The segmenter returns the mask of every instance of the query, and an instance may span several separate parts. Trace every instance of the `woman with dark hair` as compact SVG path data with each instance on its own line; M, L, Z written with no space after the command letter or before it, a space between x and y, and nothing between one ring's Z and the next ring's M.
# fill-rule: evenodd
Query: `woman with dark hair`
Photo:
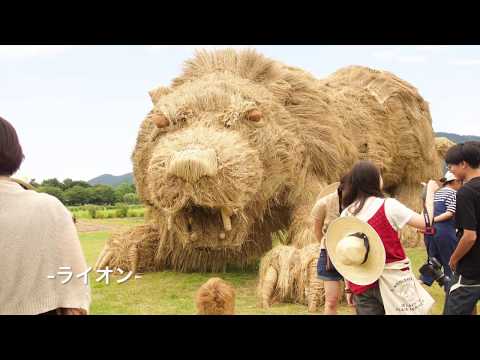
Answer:
M406 259L406 255L400 240L399 232L406 224L419 229L425 229L425 221L423 216L408 208L397 200L392 198L385 199L383 192L383 181L379 169L372 163L368 161L359 161L353 167L344 190L342 202L344 209L341 216L354 216L370 225L379 235L385 249L387 264ZM386 314L379 288L378 281L368 285L357 285L347 280L347 287L353 292L357 315L377 315Z
M19 169L24 157L16 132L11 124L0 117L0 250L0 272L2 276L0 280L0 314L87 314L90 304L90 289L83 279L73 275L85 272L87 267L75 227L69 212L58 199L52 196L26 189L9 177ZM70 278L64 280L56 275L59 270Z

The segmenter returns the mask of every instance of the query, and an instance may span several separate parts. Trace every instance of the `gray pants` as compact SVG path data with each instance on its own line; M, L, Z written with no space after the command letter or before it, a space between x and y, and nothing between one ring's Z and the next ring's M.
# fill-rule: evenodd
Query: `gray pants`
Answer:
M356 308L357 315L385 315L385 311L382 300L379 287L377 286L367 290L359 295L354 295L354 299Z

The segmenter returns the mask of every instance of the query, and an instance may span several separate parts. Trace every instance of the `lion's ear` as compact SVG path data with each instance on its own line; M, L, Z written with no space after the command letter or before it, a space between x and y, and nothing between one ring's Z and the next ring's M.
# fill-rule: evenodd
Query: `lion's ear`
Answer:
M160 98L161 97L171 92L171 90L167 87L160 86L153 89L148 92L151 98L153 105L157 105L156 104Z

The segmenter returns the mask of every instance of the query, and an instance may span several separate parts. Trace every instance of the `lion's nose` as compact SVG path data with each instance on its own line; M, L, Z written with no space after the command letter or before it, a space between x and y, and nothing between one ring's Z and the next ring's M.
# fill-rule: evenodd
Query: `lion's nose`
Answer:
M182 178L188 182L192 183L197 181L200 178L204 176L215 176L218 170L217 157L215 150L211 149L190 149L186 150L175 152L171 158L167 170L168 174Z

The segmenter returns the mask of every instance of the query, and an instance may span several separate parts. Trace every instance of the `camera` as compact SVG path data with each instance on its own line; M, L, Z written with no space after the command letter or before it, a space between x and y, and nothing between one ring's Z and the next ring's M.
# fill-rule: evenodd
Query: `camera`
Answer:
M441 263L434 257L428 259L427 263L422 266L419 271L424 277L433 279L432 282L437 280L439 286L443 287L447 283L451 281L449 277L444 274Z

